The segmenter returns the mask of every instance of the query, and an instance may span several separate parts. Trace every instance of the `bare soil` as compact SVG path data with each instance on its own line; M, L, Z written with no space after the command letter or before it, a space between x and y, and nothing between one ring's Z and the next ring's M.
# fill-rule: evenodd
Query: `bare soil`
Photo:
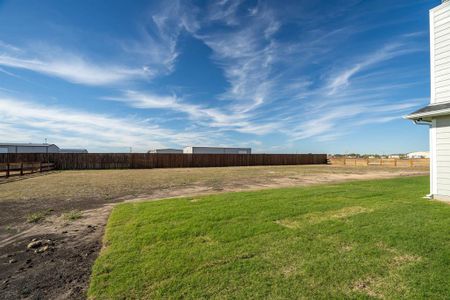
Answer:
M42 176L24 177L19 180L0 183L0 294L2 299L84 299L89 280L92 265L101 247L101 242L107 219L115 203L129 201L139 201L184 196L194 196L213 193L308 185L355 180L427 175L429 170L417 168L402 169L398 168L316 166L272 166L267 167L214 168L194 169L113 170L91 171L74 171L56 172ZM43 252L37 253L36 249L28 249L27 245L33 240L50 240L50 246ZM36 223L29 223L30 214L40 213L44 218ZM66 213L74 210L79 211L82 217L74 219L68 218Z

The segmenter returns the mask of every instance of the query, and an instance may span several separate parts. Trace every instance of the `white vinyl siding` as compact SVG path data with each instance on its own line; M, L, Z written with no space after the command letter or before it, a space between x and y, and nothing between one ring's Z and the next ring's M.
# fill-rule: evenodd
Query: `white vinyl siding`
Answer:
M437 191L438 195L446 196L450 196L450 116L444 116L436 119L436 165L437 173L436 171Z
M450 102L450 3L445 3L433 9L430 13L430 44L432 79L431 78L432 84L432 103Z

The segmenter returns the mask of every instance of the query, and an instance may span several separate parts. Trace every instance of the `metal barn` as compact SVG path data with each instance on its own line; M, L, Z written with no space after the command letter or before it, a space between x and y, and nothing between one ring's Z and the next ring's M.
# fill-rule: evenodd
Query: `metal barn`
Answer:
M243 148L221 147L196 147L191 146L183 148L183 153L188 154L251 154L251 148Z

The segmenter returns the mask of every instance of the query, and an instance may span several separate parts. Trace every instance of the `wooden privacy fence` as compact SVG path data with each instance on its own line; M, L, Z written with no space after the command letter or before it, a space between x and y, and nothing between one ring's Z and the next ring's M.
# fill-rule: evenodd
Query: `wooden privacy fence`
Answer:
M54 169L55 165L54 163L30 162L12 162L7 163L0 163L0 177L5 177L7 178L13 176L21 176L34 173L41 172L49 171Z
M252 166L273 165L292 165L323 164L327 163L327 154L167 154L145 153L52 153L46 154L44 153L10 154L0 154L0 163L28 161L42 161L54 163L56 169L62 170L85 169L133 169L156 168L177 168L200 167Z
M378 166L401 167L429 167L430 162L428 158L418 159L399 159L389 158L385 159L379 158L330 158L329 160L330 164L335 165L361 166Z

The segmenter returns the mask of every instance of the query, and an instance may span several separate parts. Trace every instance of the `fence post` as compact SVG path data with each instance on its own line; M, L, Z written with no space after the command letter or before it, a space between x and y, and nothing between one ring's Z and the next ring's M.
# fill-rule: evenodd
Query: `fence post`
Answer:
M20 176L23 176L24 175L23 170L23 161L20 165Z
M394 159L394 166L397 167L397 159Z
M11 164L7 163L6 173L6 177L7 179L10 175L10 165Z

